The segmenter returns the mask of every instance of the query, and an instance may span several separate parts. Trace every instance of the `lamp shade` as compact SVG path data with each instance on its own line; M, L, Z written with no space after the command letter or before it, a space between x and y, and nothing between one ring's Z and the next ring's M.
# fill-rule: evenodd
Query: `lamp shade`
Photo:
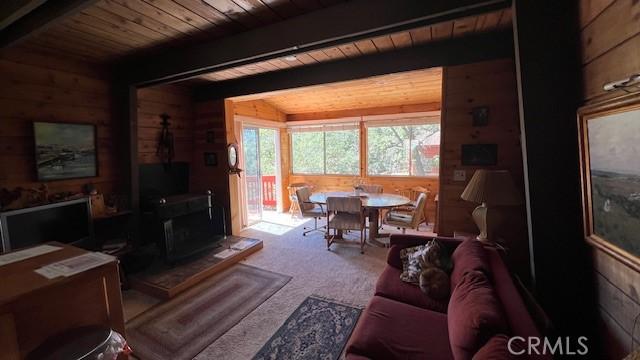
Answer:
M521 203L521 197L519 192L516 188L511 176L509 172L505 170L477 170L461 195L462 200L478 203L485 203L489 205L517 205Z

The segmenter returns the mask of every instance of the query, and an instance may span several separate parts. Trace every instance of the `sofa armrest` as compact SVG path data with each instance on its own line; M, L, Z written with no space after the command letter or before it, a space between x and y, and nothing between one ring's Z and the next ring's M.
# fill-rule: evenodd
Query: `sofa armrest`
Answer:
M464 240L462 239L449 237L410 235L395 234L390 236L390 247L387 258L387 264L396 268L402 270L402 263L400 259L400 251L405 248L426 244L430 240L435 239L439 241L450 253Z

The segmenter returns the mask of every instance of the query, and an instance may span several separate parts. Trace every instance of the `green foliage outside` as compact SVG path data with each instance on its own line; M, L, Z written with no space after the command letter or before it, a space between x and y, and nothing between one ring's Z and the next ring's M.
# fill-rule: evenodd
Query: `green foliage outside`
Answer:
M368 175L409 175L414 176L437 175L439 164L439 155L428 157L422 151L425 146L439 144L440 124L431 124L427 125L373 127L368 129Z
M425 155L424 150L426 146L439 146L440 124L374 127L368 128L368 175L396 175L415 176L438 175L439 155L429 157ZM309 132L292 133L292 156L293 172L299 174L326 174L359 175L359 134L358 130L343 130L345 131Z
M271 129L244 128L243 134L244 170L247 176L256 176L260 170L262 176L276 175L276 131ZM259 159L260 168L258 168L258 157Z

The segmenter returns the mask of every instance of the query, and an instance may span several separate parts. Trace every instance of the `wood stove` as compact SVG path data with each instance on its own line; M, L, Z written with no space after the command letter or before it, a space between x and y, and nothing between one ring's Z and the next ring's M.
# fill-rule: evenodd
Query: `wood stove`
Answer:
M156 231L144 231L149 229L141 229L146 233L156 238L156 242L166 261L172 263L191 257L209 249L220 246L220 242L226 238L225 219L224 209L214 204L211 190L205 194L189 194L170 196L158 199L153 206L153 214L149 214L147 223Z

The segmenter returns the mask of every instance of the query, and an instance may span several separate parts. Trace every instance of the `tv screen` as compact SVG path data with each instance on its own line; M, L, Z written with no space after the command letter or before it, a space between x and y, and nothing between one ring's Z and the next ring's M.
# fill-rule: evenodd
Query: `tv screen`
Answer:
M79 199L0 213L0 226L2 238L2 248L3 252L52 241L76 245L81 247L92 248L93 235L90 211L90 203L88 198Z

